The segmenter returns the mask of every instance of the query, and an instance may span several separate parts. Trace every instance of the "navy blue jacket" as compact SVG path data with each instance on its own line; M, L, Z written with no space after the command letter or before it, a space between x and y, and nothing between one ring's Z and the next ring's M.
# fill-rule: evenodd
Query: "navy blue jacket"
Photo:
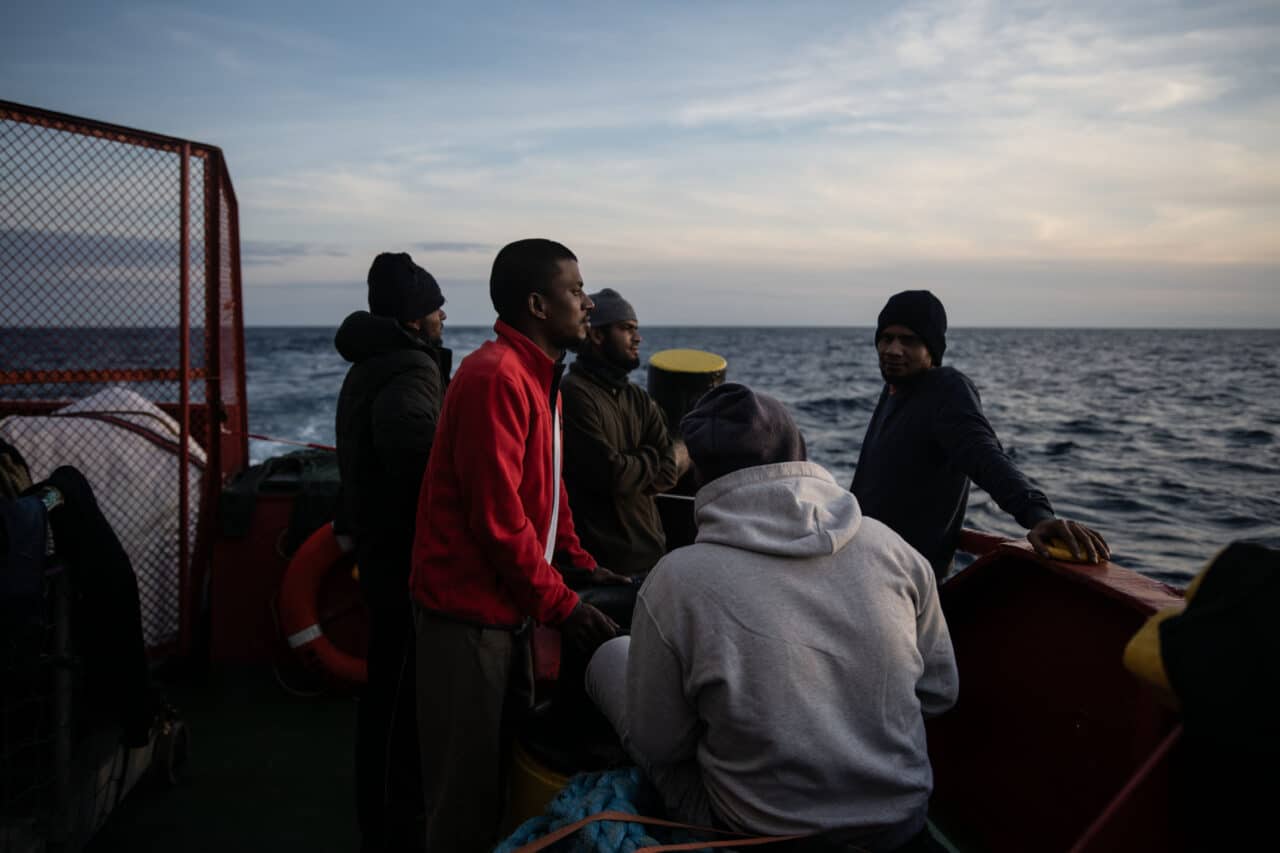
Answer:
M1028 529L1054 513L1047 497L1031 484L1008 457L982 411L978 390L967 377L952 367L929 368L917 381L883 390L865 435L851 488L866 515L887 524L928 559L940 580L948 572L965 516L970 480L989 493L998 505Z

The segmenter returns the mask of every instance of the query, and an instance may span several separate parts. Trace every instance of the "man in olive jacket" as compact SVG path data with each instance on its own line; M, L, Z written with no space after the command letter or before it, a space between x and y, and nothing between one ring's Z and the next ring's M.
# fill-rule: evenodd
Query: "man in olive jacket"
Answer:
M671 439L661 410L643 389L629 381L628 374L639 365L640 334L635 310L618 292L608 288L592 295L591 329L562 385L564 405L565 480L577 532L586 550L618 573L634 576L646 572L665 554L665 537L653 495L671 489L690 465L683 441Z
M451 351L442 347L444 297L434 278L404 253L380 253L368 273L368 310L348 315L334 339L337 350L351 364L338 400L336 433L343 492L338 524L354 536L362 591L371 616L367 682L358 705L356 748L357 812L364 851L421 849L423 837L423 797L416 731L413 630L408 579L419 488L430 453L450 371Z

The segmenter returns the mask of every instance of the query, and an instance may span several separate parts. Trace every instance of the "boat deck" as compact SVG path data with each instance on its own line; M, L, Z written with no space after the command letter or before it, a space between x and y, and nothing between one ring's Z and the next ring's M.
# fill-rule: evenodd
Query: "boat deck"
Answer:
M353 851L358 849L353 790L353 753L355 702L353 695L294 696L284 690L269 667L216 669L198 676L190 675L164 685L169 700L178 708L191 733L190 757L176 786L140 785L125 798L85 849L89 853L168 851L223 853L227 851Z

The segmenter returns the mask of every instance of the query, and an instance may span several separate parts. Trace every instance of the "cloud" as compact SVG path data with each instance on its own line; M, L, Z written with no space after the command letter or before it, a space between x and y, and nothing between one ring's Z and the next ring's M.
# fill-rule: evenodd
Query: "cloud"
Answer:
M5 268L12 270L22 269L31 278L82 276L89 272L149 272L175 268L179 258L180 242L175 228L171 236L156 234L134 234L105 231L77 231L0 227L0 257L5 258ZM192 256L198 260L199 245L193 247Z
M491 252L495 247L490 243L452 241L424 241L411 244L411 248L427 252L460 253Z
M340 215L369 243L382 233L400 241L424 230L448 232L479 250L536 227L617 250L606 261L627 264L652 251L670 258L769 258L784 252L824 266L892 260L1041 257L1246 262L1276 259L1262 211L1280 204L1280 175L1273 152L1278 132L1251 133L1233 123L1241 108L1207 119L1257 76L1240 63L1280 43L1275 26L1244 26L1229 8L1220 20L1171 7L1125 14L1107 6L915 4L879 20L825 28L820 35L744 64L721 51L702 67L679 60L686 87L671 88L658 61L646 98L629 98L637 82L606 75L582 82L575 111L527 109L539 81L432 95L422 111L454 118L429 134L431 145L396 144L381 152L264 182L249 203L318 227ZM420 135L407 126L369 135L398 141ZM401 80L403 90L433 91Z
M1140 256L1174 245L1188 259L1268 256L1234 200L1249 197L1254 212L1273 203L1275 129L1258 136L1232 125L1245 109L1226 105L1255 85L1259 74L1242 65L1279 43L1274 24L1246 24L1232 7L1211 13L1157 4L1130 12L1101 5L914 4L881 18L840 25L837 14L817 37L798 38L743 63L743 30L727 26L705 56L676 55L685 42L668 32L640 32L656 55L641 79L622 77L607 62L564 98L538 73L501 82L464 74L443 86L410 77L368 80L370 97L349 100L338 125L327 107L314 125L265 136L292 140L352 133L350 156L268 176L241 192L250 212L331 239L353 230L363 244L412 241L423 230L450 232L447 241L492 246L533 220L578 233L614 229L617 244L644 240L678 254L695 241L700 252L814 250L805 234L841 238L846 253L1019 256L1034 253ZM1217 210L1196 220L1223 230L1188 243L1176 227L1193 207ZM595 34L556 28L566 44L590 52ZM668 29L695 32L707 21L682 19ZM628 52L615 38L596 50ZM840 255L840 247L821 244L819 255Z
M248 266L278 265L304 258L332 258L347 257L348 251L336 247L294 242L276 241L241 240L241 263Z
M247 52L254 54L327 57L344 52L341 43L333 39L317 35L301 25L286 27L267 24L261 19L250 20L167 6L149 6L142 9L129 9L124 16L134 24L167 33L170 39L183 50L196 51L216 61L227 70L247 71L262 65L246 59L243 54ZM240 50L230 45L241 45Z
M1221 21L1186 20L1187 31L1167 31L1193 15L1171 7L1140 10L1131 15L1112 8L1091 9L1087 4L1064 6L948 2L935 4L913 4L872 26L831 32L795 52L795 58L767 73L756 71L757 85L738 86L727 96L696 97L681 111L681 119L689 124L757 123L800 118L817 121L898 119L905 113L920 123L943 117L965 123L975 119L1083 109L1094 113L1157 112L1214 99L1234 86L1243 60L1274 50L1280 36L1276 23L1243 26L1228 6Z
M430 269L443 280L484 280L493 251L508 240L537 233L563 240L581 255L588 278L680 280L765 287L777 277L809 278L834 293L857 271L934 265L1109 264L1117 281L1134 266L1186 267L1208 292L1226 268L1274 269L1280 258L1274 223L1280 220L1280 16L1264 3L959 2L869 7L837 3L745 4L731 15L703 4L682 4L661 14L619 5L569 16L513 10L501 17L460 9L447 17L407 8L393 31L376 27L345 38L350 19L318 14L309 20L156 12L160 32L172 32L234 109L219 111L201 102L201 135L224 145L239 194L248 286L360 282L372 254L390 246L431 253ZM437 48L420 54L387 49L430 23ZM203 88L185 77L168 106ZM1248 277L1238 289L1264 291L1266 278ZM768 317L767 298L739 300ZM499 56L476 47L504 43Z

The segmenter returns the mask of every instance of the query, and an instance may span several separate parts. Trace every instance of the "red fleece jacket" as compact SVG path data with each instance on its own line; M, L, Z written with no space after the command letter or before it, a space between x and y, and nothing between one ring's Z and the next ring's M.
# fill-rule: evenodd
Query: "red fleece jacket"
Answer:
M462 361L446 392L434 444L419 497L410 581L411 595L424 609L476 624L517 627L527 616L545 624L558 624L572 611L579 597L564 584L561 574L543 558L553 507L553 457L551 395L561 367L519 331L499 320L495 326L496 336ZM577 568L595 569L596 561L582 548L575 532L563 481L554 497L560 505L555 540L556 559Z

